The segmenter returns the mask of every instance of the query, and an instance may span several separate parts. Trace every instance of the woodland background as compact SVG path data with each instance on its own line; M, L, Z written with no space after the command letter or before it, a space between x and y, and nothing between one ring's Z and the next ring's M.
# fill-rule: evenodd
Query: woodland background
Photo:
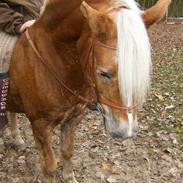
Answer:
M183 17L183 0L172 0L172 2L168 12L168 17ZM145 8L151 7L153 5L158 1L156 0L137 0L137 2L139 2L142 7Z

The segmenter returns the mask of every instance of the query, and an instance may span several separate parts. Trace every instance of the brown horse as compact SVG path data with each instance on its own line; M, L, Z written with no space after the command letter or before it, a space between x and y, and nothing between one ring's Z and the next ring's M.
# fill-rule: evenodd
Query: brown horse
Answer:
M89 5L84 2L81 5L81 0L66 1L62 0L47 0L45 6L42 16L26 33L21 36L16 45L13 56L10 72L10 86L8 104L8 110L12 112L24 112L31 122L35 141L40 153L41 163L45 182L55 182L56 161L52 146L52 136L53 130L56 125L61 124L61 147L63 166L63 172L64 182L71 183L76 182L72 169L71 158L73 153L74 143L74 134L77 124L82 120L84 109L88 106L93 106L98 103L101 104L105 118L106 129L111 136L122 139L136 135L137 129L137 110L142 104L147 92L150 80L151 63L150 56L150 46L145 26L149 26L161 18L164 14L171 0L159 0L157 4L153 7L142 13L133 0L94 0L88 1ZM80 62L76 57L65 51L65 47L72 48L76 43Z

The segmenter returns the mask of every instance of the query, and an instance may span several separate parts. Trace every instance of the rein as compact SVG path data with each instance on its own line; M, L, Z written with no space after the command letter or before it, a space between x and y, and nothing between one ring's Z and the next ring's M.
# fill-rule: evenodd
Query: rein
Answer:
M81 101L89 104L92 103L96 102L95 101L89 100L86 98L78 94L70 88L61 80L57 77L55 73L51 70L47 64L46 59L43 58L40 54L38 50L35 46L35 45L32 40L29 33L28 29L26 29L25 34L28 41L28 42L37 56L41 62L52 76L53 77L54 77L56 81L60 84L59 86L63 93L63 88L64 88ZM113 101L108 99L103 96L99 94L98 97L99 103L102 103L108 106L118 110L126 110L130 112L136 109L136 107L134 106L129 107L120 105ZM91 66L93 74L95 71L94 62L95 56L94 58L94 53L93 42L94 42L93 40L90 48L87 54L86 59L86 63L88 63L90 53L92 53L93 55L92 54L93 61ZM100 44L102 47L113 50L117 50L117 48L115 47L110 46L103 43L97 40L96 39L96 43ZM95 86L96 85L92 84L92 87L95 88Z
M40 60L41 62L52 76L55 78L60 85L58 86L62 87L61 86L63 87L73 95L79 99L80 100L87 103L92 102L82 96L80 95L79 95L70 88L62 81L57 77L55 73L51 70L47 64L45 59L41 56L39 52L35 46L32 40L28 31L28 29L26 29L25 34L28 41L28 42L37 56ZM62 88L61 89L62 91Z

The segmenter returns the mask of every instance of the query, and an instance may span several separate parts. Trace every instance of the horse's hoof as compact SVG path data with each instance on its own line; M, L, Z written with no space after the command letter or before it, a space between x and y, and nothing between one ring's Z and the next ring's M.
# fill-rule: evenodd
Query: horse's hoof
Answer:
M6 147L9 149L13 149L18 152L25 152L26 150L26 144L24 143L11 142L7 144L6 143Z
M19 144L14 144L13 148L18 152L25 152L26 150L26 144L21 144L17 143Z
M63 182L68 183L79 183L76 179L73 171L72 174L68 174L67 177L64 178L65 181Z

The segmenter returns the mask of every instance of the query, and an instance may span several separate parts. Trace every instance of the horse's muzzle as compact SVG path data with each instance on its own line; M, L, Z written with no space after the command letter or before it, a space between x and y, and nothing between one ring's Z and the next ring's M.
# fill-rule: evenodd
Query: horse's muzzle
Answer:
M135 120L131 125L126 121L112 120L108 120L110 119L105 118L105 127L108 134L113 138L119 140L126 140L124 139L129 138L136 137L138 130L138 124Z

